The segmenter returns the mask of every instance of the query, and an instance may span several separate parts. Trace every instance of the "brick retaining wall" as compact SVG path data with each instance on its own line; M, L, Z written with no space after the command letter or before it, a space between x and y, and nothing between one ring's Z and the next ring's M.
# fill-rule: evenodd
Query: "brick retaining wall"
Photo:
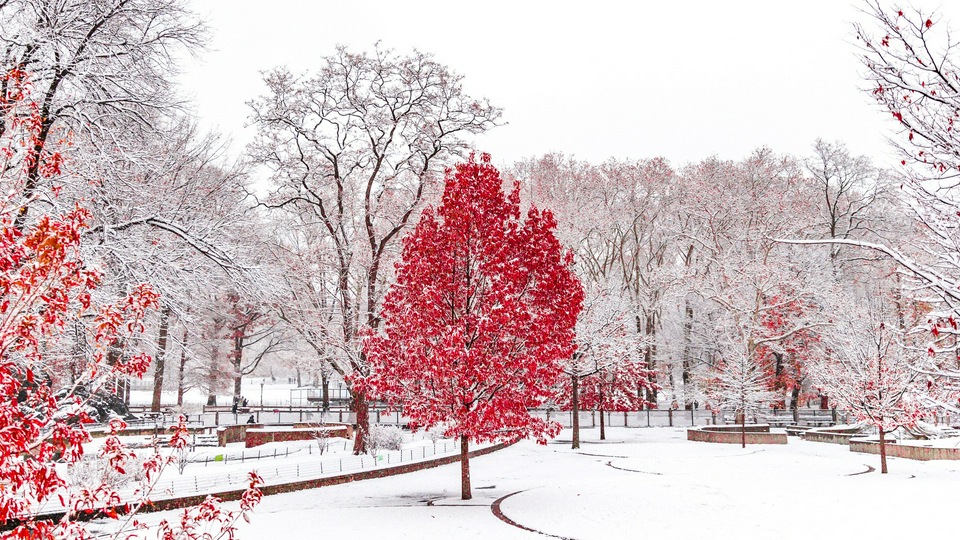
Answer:
M815 442L839 444L844 445L849 444L852 438L864 436L860 433L851 433L833 432L809 430L801 434L800 436L803 440Z
M354 424L347 423L331 422L322 423L312 422L300 422L292 424L294 428L307 428L330 427L345 427L347 431L347 436L344 438L353 439L354 435Z
M711 426L707 428L692 428L687 430L687 439L691 441L730 444L741 444L744 440L739 426L732 430L733 426L724 426L730 429L717 429L721 426ZM787 444L787 435L783 433L769 433L769 426L749 426L745 435L745 444ZM750 431L749 427L761 428Z
M902 445L887 441L886 448L886 452L887 456L926 461L927 460L960 460L960 449L956 448L942 448L907 445ZM880 450L879 446L879 442L868 441L863 439L854 439L849 442L851 452L857 452L873 454L879 454Z
M263 428L264 424L236 424L234 425L221 426L217 429L218 445L222 447L228 444L244 442L246 439L246 433L248 429L257 428Z
M282 442L312 440L316 439L319 431L325 431L328 437L333 437L348 438L348 431L347 427L342 425L332 426L327 426L321 427L289 428L263 428L247 429L245 436L245 448L251 448L274 442Z

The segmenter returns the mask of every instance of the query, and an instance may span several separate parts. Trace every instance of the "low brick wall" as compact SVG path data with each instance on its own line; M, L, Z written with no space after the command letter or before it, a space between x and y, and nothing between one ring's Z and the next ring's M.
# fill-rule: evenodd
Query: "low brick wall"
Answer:
M886 448L886 456L925 461L930 460L960 460L960 449L956 448L940 448L897 444L893 442L887 441ZM879 442L868 441L863 439L854 439L849 442L851 452L857 452L873 454L880 454Z
M741 431L745 431L748 433L769 433L770 429L770 424L746 424L742 426L738 424L731 424L729 425L715 425L703 426L694 429L698 429L710 432L723 432L721 433L732 432L741 433Z
M273 442L284 442L293 441L312 440L317 438L317 432L322 430L326 432L328 437L335 437L348 438L348 430L346 426L339 425L335 426L326 425L322 427L288 428L284 429L270 428L263 428L249 429L246 431L245 444L245 448L250 448Z
M228 444L244 442L246 439L246 433L248 429L263 428L264 424L238 424L234 425L221 426L217 429L218 445L222 447Z
M293 428L307 428L330 427L345 427L347 430L347 436L344 438L353 439L354 435L354 424L333 422L318 423L314 422L304 422L300 423L294 423Z
M808 430L800 435L802 439L807 441L829 443L845 445L849 444L852 438L863 436L859 428L817 428Z
M687 430L687 439L691 441L728 444L741 444L744 439L740 426L707 426L700 428L691 428ZM768 425L747 426L745 437L746 444L787 444L787 435L783 433L770 433Z

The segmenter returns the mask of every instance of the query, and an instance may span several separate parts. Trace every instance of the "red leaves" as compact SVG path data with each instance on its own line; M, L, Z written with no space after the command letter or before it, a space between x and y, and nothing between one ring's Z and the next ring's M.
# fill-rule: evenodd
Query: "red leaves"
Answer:
M387 295L382 312L384 334L367 337L364 348L371 366L371 375L356 381L362 391L396 405L403 404L404 413L423 428L449 422L448 435L465 435L474 441L530 435L540 437L556 432L556 427L529 417L527 408L546 400L559 374L559 362L573 353L573 331L584 293L569 267L571 259L554 236L555 221L551 213L532 208L521 222L517 187L506 197L498 171L489 164L489 155L482 155L479 163L472 159L449 171L440 208L425 210L414 233L404 241L403 259L397 266L397 282Z
M932 20L928 19L927 19L924 24L925 28L929 29L933 24Z
M56 522L31 520L30 516L52 499L75 512L101 512L114 519L126 506L106 481L94 486L81 486L61 476L56 463L76 464L83 456L83 444L91 439L84 426L92 421L85 411L88 404L74 395L54 395L49 367L57 358L49 353L59 349L58 338L69 323L93 320L93 352L75 377L93 394L120 376L142 376L151 361L147 355L126 350L121 344L135 342L149 310L156 306L159 296L148 284L137 285L117 305L95 306L91 295L100 283L100 276L87 268L81 253L81 238L91 214L79 206L62 215L33 215L22 223L14 223L22 204L22 168L36 166L41 177L60 175L64 157L56 153L32 155L32 142L42 121L34 104L24 101L30 95L26 75L12 71L6 74L7 92L0 95L0 124L8 129L0 134L0 152L7 160L26 151L22 167L0 163L0 182L6 189L0 196L0 523L12 528L3 537L42 539L87 537L86 529L74 522L71 514ZM130 470L133 454L116 435L126 426L121 420L113 420L99 455L113 472L123 474ZM202 517L220 518L221 531L232 535L232 512L219 512L213 502L200 513L194 514L181 528L191 530L177 538L197 538L217 528L208 529ZM148 478L154 478L172 458L158 455L143 462ZM244 512L259 501L257 485L252 480ZM141 488L141 496L148 496L150 485ZM14 528L11 520L24 520Z

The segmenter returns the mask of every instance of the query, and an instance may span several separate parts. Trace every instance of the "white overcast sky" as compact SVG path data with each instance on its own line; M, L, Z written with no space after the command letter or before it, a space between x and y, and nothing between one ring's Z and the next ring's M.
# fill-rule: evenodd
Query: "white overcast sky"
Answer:
M523 0L481 2L376 0L312 1L280 0L190 0L212 29L210 48L185 65L182 87L194 100L202 126L224 132L233 139L233 152L239 155L253 134L245 125L248 112L245 102L264 92L259 72L284 64L296 72L312 69L340 43L353 50L371 50L375 41L403 52L418 48L463 75L467 94L485 97L504 109L505 124L474 140L478 149L492 153L497 164L554 151L586 159L667 157L676 167L712 155L738 160L762 145L780 153L807 154L816 138L844 141L853 152L866 154L885 165L894 161L885 139L894 125L863 91L851 22L866 19L858 10L862 3L839 0L714 0L544 2ZM942 15L960 25L956 8L942 7ZM941 6L917 1L915 5L929 9Z

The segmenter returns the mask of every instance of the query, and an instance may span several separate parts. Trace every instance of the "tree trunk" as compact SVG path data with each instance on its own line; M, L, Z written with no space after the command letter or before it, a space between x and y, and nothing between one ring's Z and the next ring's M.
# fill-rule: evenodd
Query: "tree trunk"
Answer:
M329 376L325 373L321 371L321 381L322 403L322 411L328 411L330 406L329 387Z
M572 375L572 395L571 400L572 422L572 449L580 449L579 419L579 377L575 375Z
M216 405L217 396L216 393L218 389L218 375L222 365L219 354L219 347L213 346L210 351L210 362L207 367L208 371L206 374L208 389L207 405L211 406Z
M745 415L746 417L745 411L741 411L743 412L738 413L739 419L741 426L741 438L742 448L745 448L746 442Z
M600 440L605 440L605 420L604 416L605 412L602 408L599 410L600 416Z
M637 330L649 338L650 345L645 348L643 352L644 361L649 372L648 380L652 384L644 390L644 399L649 402L655 407L658 400L658 392L656 389L656 357L657 349L655 341L656 337L656 312L648 314L643 320L638 313L636 317Z
M691 373L693 362L691 358L692 344L692 329L694 317L694 311L689 298L685 299L685 317L683 325L683 334L684 346L682 360L682 377L684 404L687 409L691 404L690 393L690 388L692 385L692 378Z
M183 404L184 395L186 390L185 385L185 371L187 359L187 353L189 332L185 325L184 334L181 347L181 354L179 364L177 395L177 404L180 408Z
M369 431L369 420L368 405L364 395L351 389L351 402L353 411L356 413L356 424L354 446L353 451L354 455L360 455L366 452L366 435Z
M472 498L469 463L469 440L466 435L461 435L461 482L462 500L469 500Z
M165 368L165 358L167 350L170 308L165 305L160 312L160 317L157 348L157 353L154 360L155 366L154 382L151 409L152 412L160 412Z
M242 400L242 369L244 341L244 336L241 335L234 338L234 349L231 360L233 364L234 377L233 400L239 404Z
M790 408L793 411L794 421L798 421L798 417L799 399L801 388L801 381L797 381L797 384L795 384L791 391L791 395Z
M886 452L886 448L885 431L881 428L879 431L880 459L881 461L881 473L885 475L888 471L887 466Z

